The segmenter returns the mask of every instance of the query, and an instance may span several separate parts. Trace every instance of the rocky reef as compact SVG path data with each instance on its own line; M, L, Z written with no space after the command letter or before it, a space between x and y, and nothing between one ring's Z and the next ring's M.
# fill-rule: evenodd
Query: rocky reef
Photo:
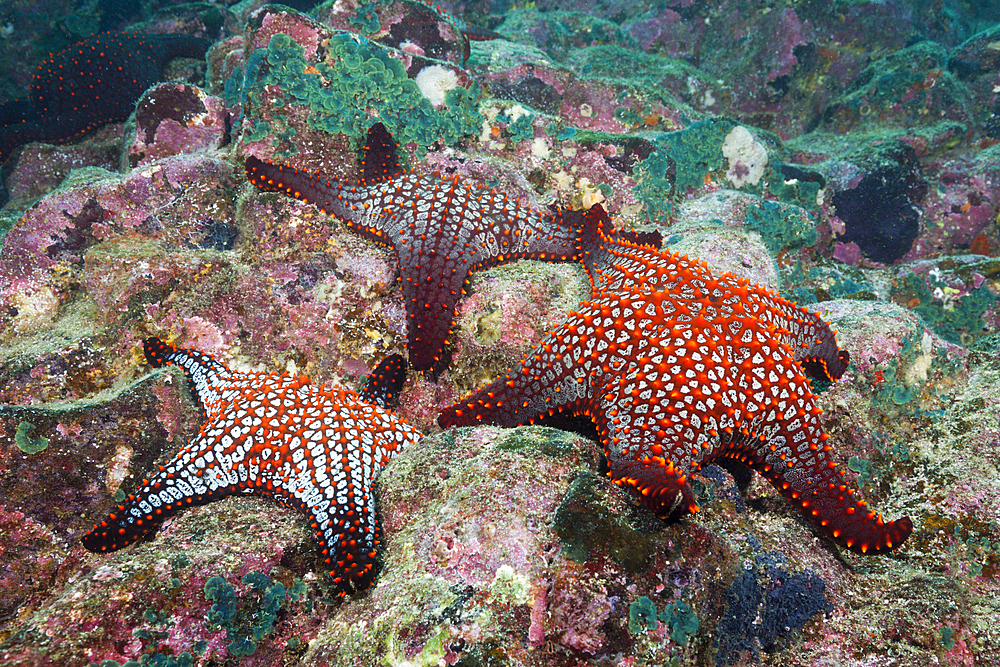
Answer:
M717 665L983 665L1000 663L1000 473L1000 64L997 16L973 3L857 2L838 4L754 0L631 2L608 0L445 3L446 11L414 0L344 1L295 8L250 1L223 9L163 8L143 29L187 34L214 42L203 62L174 62L171 78L144 92L129 122L107 125L71 145L26 144L3 167L9 198L0 215L0 663L7 665ZM155 538L106 556L87 553L79 538L197 432L202 421L179 373L152 369L143 361L142 341L153 335L215 355L237 370L285 371L352 388L387 354L406 351L406 313L394 254L305 202L250 186L243 171L247 154L347 180L358 178L366 129L377 119L395 136L405 168L501 191L517 205L584 210L602 204L622 229L660 233L669 248L772 289L830 321L852 362L842 380L813 384L832 452L872 507L889 518L912 516L914 533L898 551L876 557L849 553L823 537L764 480L709 466L689 479L701 511L665 524L607 478L607 464L587 422L439 430L440 409L513 367L590 292L578 263L515 262L475 272L458 307L448 366L438 374L410 373L396 412L426 435L385 467L376 485L383 522L380 575L372 588L342 601L333 595L309 528L297 512L258 499L234 498L186 511L166 522ZM35 68L23 46L0 49L9 95ZM10 45L23 43L42 17L29 11L9 24ZM104 28L129 28L138 17L120 16Z

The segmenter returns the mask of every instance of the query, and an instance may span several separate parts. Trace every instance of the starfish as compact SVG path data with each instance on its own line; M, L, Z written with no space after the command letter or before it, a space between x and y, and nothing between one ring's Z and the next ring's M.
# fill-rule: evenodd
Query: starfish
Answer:
M322 212L331 214L365 237L393 248L397 256L407 314L407 340L409 363L416 370L437 371L447 364L444 350L452 333L456 305L468 284L471 272L519 259L566 261L578 258L578 243L587 213L555 209L543 213L517 205L495 190L473 189L459 182L457 178L443 179L437 174L423 176L400 168L395 141L381 123L374 124L368 133L360 182L348 183L263 161L250 155L246 160L247 179L261 189L280 192L317 206Z
M803 369L836 380L849 363L847 353L838 349L833 333L819 317L731 273L715 279L705 265L598 229L596 247L583 258L592 282L592 295L511 372L443 411L437 422L443 427L489 423L512 427L563 411L594 420L615 482L632 490L643 503L664 519L699 511L687 477L709 463L742 464L756 470L838 544L860 553L889 551L899 546L913 530L909 517L886 523L858 499L831 458L815 401Z
M124 33L111 32L90 37L59 52L41 65L31 81L28 99L11 101L0 106L0 162L4 162L18 146L33 141L68 143L80 138L104 124L127 119L142 93L162 78L164 68L170 60L179 57L203 58L210 44L207 40L184 35Z
M144 342L144 356L153 367L176 363L185 373L206 421L198 436L142 484L141 488L81 539L84 546L94 552L112 552L153 533L164 520L183 509L241 493L263 496L300 511L308 518L340 596L371 585L381 529L372 488L374 477L399 449L420 439L420 433L388 411L382 401L390 401L405 380L405 363L399 355L389 357L370 375L361 395L344 389L315 386L304 376L236 372L212 357L190 349L180 349L152 337Z

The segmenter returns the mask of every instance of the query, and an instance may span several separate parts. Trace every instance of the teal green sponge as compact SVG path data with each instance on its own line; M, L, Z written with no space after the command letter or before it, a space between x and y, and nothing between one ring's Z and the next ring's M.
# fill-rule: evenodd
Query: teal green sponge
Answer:
M683 130L662 135L654 140L657 149L638 167L639 181L634 190L637 199L645 205L650 216L657 222L668 222L675 214L677 205L689 188L694 189L704 186L706 175L723 167L724 161L722 146L728 133L737 125L734 121L724 118L714 118L695 123Z
M236 593L236 589L223 578L216 576L209 579L204 586L206 599L214 602L206 618L209 629L226 629L228 641L227 649L233 657L246 657L255 654L259 643L272 632L279 611L286 600L297 600L304 592L304 586L298 581L289 592L281 582L272 581L267 575L259 572L250 572L242 578L242 583L248 587L242 597Z
M952 650L955 646L955 634L953 629L948 626L941 626L939 629L939 638L942 646L948 651Z
M34 436L32 435L36 427L28 421L21 421L18 425L15 435L15 445L23 452L29 454L34 454L42 451L47 448L49 443L48 439L42 436Z
M680 646L686 646L691 637L696 634L700 626L699 618L692 608L683 601L666 604L664 611L660 613L659 620L666 624L670 629L670 638Z
M415 144L418 157L434 143L455 144L463 138L477 135L483 119L477 108L481 91L476 83L467 88L458 86L446 92L444 108L438 109L423 95L415 82L409 77L401 60L391 56L387 49L361 36L345 33L334 34L328 42L325 62L313 63L306 59L304 49L284 32L272 36L267 47L255 50L247 58L241 98L249 124L243 139L253 142L269 138L277 153L286 156L299 152L292 114L300 109L308 127L328 133L362 138L375 117L381 121L400 144ZM227 98L234 94L228 88L236 87L235 76L227 84Z
M237 598L234 587L221 577L214 576L207 580L204 589L206 599L214 603L207 615L209 625L224 626L230 622L236 612L237 604Z
M939 336L952 343L968 345L988 332L982 315L996 306L999 298L984 285L963 292L953 288L933 271L928 274L929 286L923 277L915 273L909 273L901 280L895 281L892 292L893 298L899 302L918 301L917 305L910 306ZM956 291L960 294L948 294Z
M797 206L782 204L776 202L761 200L756 206L747 210L744 224L745 228L759 233L771 254L775 256L781 251L816 245L818 237L813 219L807 211Z
M628 626L631 633L636 634L650 630L655 630L658 624L656 604L649 598L644 596L632 602L629 608L629 619Z

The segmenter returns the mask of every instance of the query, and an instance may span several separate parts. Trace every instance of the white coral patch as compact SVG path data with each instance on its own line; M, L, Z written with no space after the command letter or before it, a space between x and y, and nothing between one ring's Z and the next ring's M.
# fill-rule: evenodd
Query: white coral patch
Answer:
M745 184L757 185L762 177L768 162L768 154L765 146L756 140L754 136L743 126L736 126L726 137L722 146L723 155L729 160L729 167L725 176L737 189Z
M415 82L423 96L429 100L436 108L444 104L447 92L457 87L459 82L456 73L440 65L432 65L422 68L415 78Z
M24 293L17 293L11 296L10 301L16 310L16 315L13 319L13 330L20 334L36 332L46 327L56 318L60 304L60 299L49 286L41 286L32 292Z
M532 140L531 148L531 152L533 156L539 159L546 159L550 157L550 150L548 145L544 138L540 137L537 137Z
M106 479L106 487L109 493L113 495L119 488L126 477L133 452L132 448L121 443L117 447L108 467Z
M600 189L592 185L588 178L582 177L577 182L577 187L580 194L582 208L588 210L596 204L602 203L606 199Z

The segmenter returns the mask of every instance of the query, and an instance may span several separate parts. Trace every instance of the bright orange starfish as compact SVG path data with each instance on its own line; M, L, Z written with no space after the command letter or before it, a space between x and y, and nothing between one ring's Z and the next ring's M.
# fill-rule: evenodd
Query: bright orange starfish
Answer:
M597 247L585 260L592 282L593 298L571 313L518 368L445 410L437 420L442 427L484 422L512 427L564 410L595 421L616 483L629 488L660 517L668 518L699 510L687 477L711 462L741 463L761 473L810 520L838 543L860 553L888 551L898 547L913 530L909 517L887 523L858 499L831 458L815 401L803 371L838 378L847 366L848 353L838 350L832 331L818 317L769 292L729 273L715 279L703 264L598 231Z
M145 358L155 367L175 363L184 371L207 420L199 435L170 461L160 465L157 473L81 540L88 551L107 552L120 549L151 533L165 520L183 509L239 494L262 495L306 514L341 595L365 588L374 580L376 550L380 541L381 529L371 485L378 472L401 448L420 439L420 433L376 403L389 402L405 377L405 363L399 355L391 356L371 374L362 396L341 388L326 388L312 385L306 377L232 371L223 364L195 350L180 349L151 337L144 343Z

